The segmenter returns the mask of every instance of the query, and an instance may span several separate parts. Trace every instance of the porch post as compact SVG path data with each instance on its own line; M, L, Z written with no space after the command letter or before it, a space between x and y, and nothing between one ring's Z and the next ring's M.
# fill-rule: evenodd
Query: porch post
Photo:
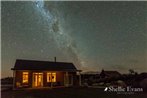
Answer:
M81 73L79 71L79 86L81 86Z
M15 70L13 70L13 91L15 88Z
M69 85L69 81L68 72L66 72L66 85L64 86L68 87Z

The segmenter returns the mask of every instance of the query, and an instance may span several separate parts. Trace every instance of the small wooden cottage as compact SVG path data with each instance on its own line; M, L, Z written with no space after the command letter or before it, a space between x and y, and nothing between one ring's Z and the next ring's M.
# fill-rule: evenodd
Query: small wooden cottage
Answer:
M80 85L81 83L80 74L78 76L77 73L78 72L80 73L80 70L77 70L75 66L71 63L61 62L40 61L32 60L27 60L17 59L15 63L15 67L10 70L13 70L13 75L14 79L13 84L14 89L21 88L32 88L49 87L61 87L59 86L65 87L63 86L67 87L71 86Z

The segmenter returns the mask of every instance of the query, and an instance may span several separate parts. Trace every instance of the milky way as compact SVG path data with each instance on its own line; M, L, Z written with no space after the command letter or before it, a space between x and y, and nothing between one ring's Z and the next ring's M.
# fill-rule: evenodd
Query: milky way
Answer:
M79 60L78 54L76 48L78 47L75 47L75 43L72 39L67 33L62 30L62 26L61 28L59 21L60 22L58 18L57 17L59 16L55 16L50 13L49 9L46 9L44 5L44 1L42 1L38 0L40 1L35 1L36 9L38 12L39 13L43 16L44 20L48 23L48 28L49 32L47 33L50 33L53 37L56 42L57 45L60 50L63 50L64 54L65 54L71 57L72 59L73 57L73 62L75 62L78 68L81 64L80 59Z

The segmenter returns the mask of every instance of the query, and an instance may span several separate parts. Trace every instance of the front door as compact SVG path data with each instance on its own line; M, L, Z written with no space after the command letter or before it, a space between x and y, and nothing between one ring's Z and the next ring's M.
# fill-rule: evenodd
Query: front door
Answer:
M42 87L43 85L43 73L33 73L33 87Z

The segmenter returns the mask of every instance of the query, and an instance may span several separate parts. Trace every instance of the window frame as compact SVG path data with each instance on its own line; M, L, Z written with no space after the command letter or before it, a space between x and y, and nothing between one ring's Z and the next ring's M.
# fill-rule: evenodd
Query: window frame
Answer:
M55 82L56 82L56 77L57 77L55 72L47 72L47 81L48 83ZM53 77L54 77L54 78L53 79ZM51 78L52 78L52 79L51 80Z
M29 72L22 72L22 83L28 83L29 81Z

